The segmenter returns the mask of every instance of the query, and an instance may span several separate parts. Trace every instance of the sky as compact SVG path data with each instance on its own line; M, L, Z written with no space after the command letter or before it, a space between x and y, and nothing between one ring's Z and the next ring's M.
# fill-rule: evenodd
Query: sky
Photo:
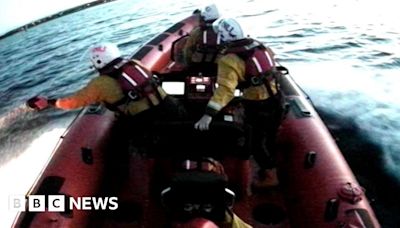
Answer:
M70 8L90 2L92 2L95 0L0 0L0 35L4 34L9 31L19 27L36 20Z
M19 27L36 20L73 7L94 1L95 0L0 0L0 36L11 30ZM351 14L346 15L352 15L351 20L357 19L357 15L366 11L365 7L375 10L379 9L379 11L384 12L380 17L387 16L385 12L389 12L389 15L393 16L392 21L393 23L397 22L397 7L392 7L394 2L398 2L395 0L382 0L378 2L374 1L366 1L362 10L357 7L347 7L347 10L351 10ZM210 0L206 2L224 2L226 1L213 0L215 1ZM289 1L291 5L296 5L297 2ZM381 18L371 17L372 21ZM354 8L358 10L356 15L354 15ZM298 3L300 8L304 3ZM350 16L343 19L349 20ZM358 1L350 1L354 3ZM320 2L319 0L314 2ZM385 20L386 22L391 20Z

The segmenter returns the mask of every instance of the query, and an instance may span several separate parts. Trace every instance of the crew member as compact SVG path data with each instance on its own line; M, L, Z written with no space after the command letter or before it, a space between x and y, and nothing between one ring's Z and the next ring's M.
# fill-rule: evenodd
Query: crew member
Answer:
M205 7L200 13L199 22L199 26L192 30L192 31L189 35L183 48L183 56L185 64L189 67L189 70L203 72L206 70L211 72L213 69L216 73L216 66L215 62L218 56L218 43L217 34L213 26L213 22L215 22L220 16L219 12L215 4L213 4Z
M62 109L75 109L96 103L102 103L111 110L121 115L128 116L137 116L141 113L145 112L148 117L150 111L154 112L158 109L165 109L163 112L170 113L170 117L177 117L180 109L172 97L167 95L151 72L142 65L139 61L133 60L128 60L123 58L119 49L115 44L107 43L102 44L94 45L90 50L90 59L93 65L98 71L100 76L94 78L83 88L70 96L56 99L47 99L43 97L34 97L27 102L29 106L38 110L42 110L50 106ZM173 104L172 107L165 108L166 104Z
M170 186L164 189L161 194L162 201L167 210L168 218L172 223L172 227L210 227L233 228L250 228L251 226L246 223L234 213L232 209L235 197L235 193L227 188L228 178L221 163L213 158L207 157L203 158L184 160L171 182Z
M276 70L272 51L261 43L253 39L245 37L241 27L235 19L228 18L220 21L218 28L218 36L221 42L224 47L221 52L223 55L218 61L218 74L217 79L218 87L207 105L206 111L199 121L195 124L195 128L201 130L208 130L213 117L234 98L234 92L237 87L243 90L243 102L245 110L245 122L251 126L253 131L252 140L252 153L260 168L259 173L259 177L254 184L259 187L267 187L279 185L276 171L274 143L277 129L279 125L282 111L280 105L277 85L275 82Z
M183 108L177 100L165 92L151 72L142 65L139 61L124 59L116 44L104 43L90 47L90 60L99 73L99 76L92 79L85 87L71 95L66 97L54 99L47 99L43 97L36 97L32 98L27 102L29 106L38 110L42 110L49 107L53 107L67 110L80 108L95 103L102 103L109 109L115 112L118 118L118 123L115 127L121 132L130 132L121 134L120 143L122 148L127 145L128 141L136 145L146 143L147 136L151 133L152 125L156 122L170 120L179 120L185 116L185 112Z

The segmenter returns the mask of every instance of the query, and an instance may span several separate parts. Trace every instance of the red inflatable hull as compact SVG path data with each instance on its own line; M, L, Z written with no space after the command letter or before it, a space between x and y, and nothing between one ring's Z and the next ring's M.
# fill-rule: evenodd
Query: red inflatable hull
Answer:
M290 223L295 227L337 227L341 224L351 224L358 228L360 223L368 227L379 227L379 224L362 190L328 130L310 103L291 78L287 76L281 83L288 85L291 89L285 91L285 100L288 105L288 112L280 128L278 139L281 178L284 183L286 204L290 219Z
M70 197L97 196L101 192L101 188L105 166L105 156L109 141L112 127L114 120L114 114L99 107L92 109L85 109L75 120L71 126L61 138L47 165L27 195L63 195ZM45 212L41 213L29 212L21 212L13 227L85 227L89 222L91 210L75 210L68 213L63 213ZM68 217L73 214L73 220Z
M372 227L376 228L380 226L362 190L332 137L307 98L289 75L283 75L280 82L286 109L286 114L279 129L277 141L278 155L278 172L281 184L278 188L255 191L250 187L256 168L251 160L230 156L224 157L222 161L232 186L236 186L238 198L233 207L234 212L245 221L255 227ZM64 195L68 197L104 197L113 196L118 197L118 203L121 211L110 213L91 210L75 210L64 212L20 212L12 227L163 227L167 221L163 208L159 201L159 192L155 196L151 192L153 187L170 175L170 158L150 158L132 153L125 159L129 164L128 178L122 178L113 167L118 167L119 162L113 160L116 154L122 152L117 150L113 140L121 133L114 131L115 119L112 113L108 111L87 112L87 108L73 123L60 141L48 163L27 196L34 195ZM132 58L140 60L154 72L167 73L181 70L179 65L171 61L171 46L175 40L189 33L196 25L195 17L190 17L173 26L149 42L135 53ZM172 125L176 127L175 135L183 138L187 132L180 130L187 126L183 123ZM202 104L194 116L194 120L202 115L204 104L204 100ZM196 106L197 102L188 101L183 98L187 105ZM238 128L230 126L229 131L234 132ZM193 121L188 124L192 130Z

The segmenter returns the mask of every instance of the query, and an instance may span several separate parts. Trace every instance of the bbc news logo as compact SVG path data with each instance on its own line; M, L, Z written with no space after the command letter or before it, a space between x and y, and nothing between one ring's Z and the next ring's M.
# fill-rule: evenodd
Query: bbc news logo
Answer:
M43 212L45 211L56 212L63 212L76 209L77 210L114 210L118 209L118 197L68 197L64 195L30 195L26 197L25 195L15 195L9 197L9 206L10 210L17 211Z

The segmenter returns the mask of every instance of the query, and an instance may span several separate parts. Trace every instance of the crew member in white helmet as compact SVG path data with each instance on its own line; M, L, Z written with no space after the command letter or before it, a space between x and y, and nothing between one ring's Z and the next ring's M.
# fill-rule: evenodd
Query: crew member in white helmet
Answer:
M66 97L54 99L48 99L39 96L33 98L28 101L28 105L38 110L44 109L50 106L62 109L75 109L92 104L101 102L109 109L123 115L130 116L134 116L151 108L160 106L165 101L168 96L158 83L151 72L142 65L139 61L133 60L128 60L123 58L119 49L115 44L107 43L101 43L90 48L90 60L99 73L99 77L93 78L85 87L71 95Z
M215 4L212 4L205 7L200 11L199 18L199 26L192 30L187 39L183 49L183 55L185 64L192 69L197 67L199 70L207 68L204 64L213 65L216 71L216 66L215 62L218 56L218 43L217 34L213 26L213 22L214 22L221 16Z
M253 131L252 142L253 155L260 168L259 173L259 178L254 184L259 187L269 187L278 185L278 180L276 171L274 142L276 133L281 119L282 110L279 99L279 90L275 81L277 75L275 67L274 55L271 49L265 47L262 43L250 38L245 37L242 29L239 23L235 19L229 18L221 20L218 25L218 36L222 46L221 54L223 55L218 61L218 73L217 80L218 86L208 104L205 113L199 121L195 124L195 128L201 130L208 130L213 117L234 98L234 92L236 88L241 89L243 93L243 103L245 110L245 122L251 126Z

